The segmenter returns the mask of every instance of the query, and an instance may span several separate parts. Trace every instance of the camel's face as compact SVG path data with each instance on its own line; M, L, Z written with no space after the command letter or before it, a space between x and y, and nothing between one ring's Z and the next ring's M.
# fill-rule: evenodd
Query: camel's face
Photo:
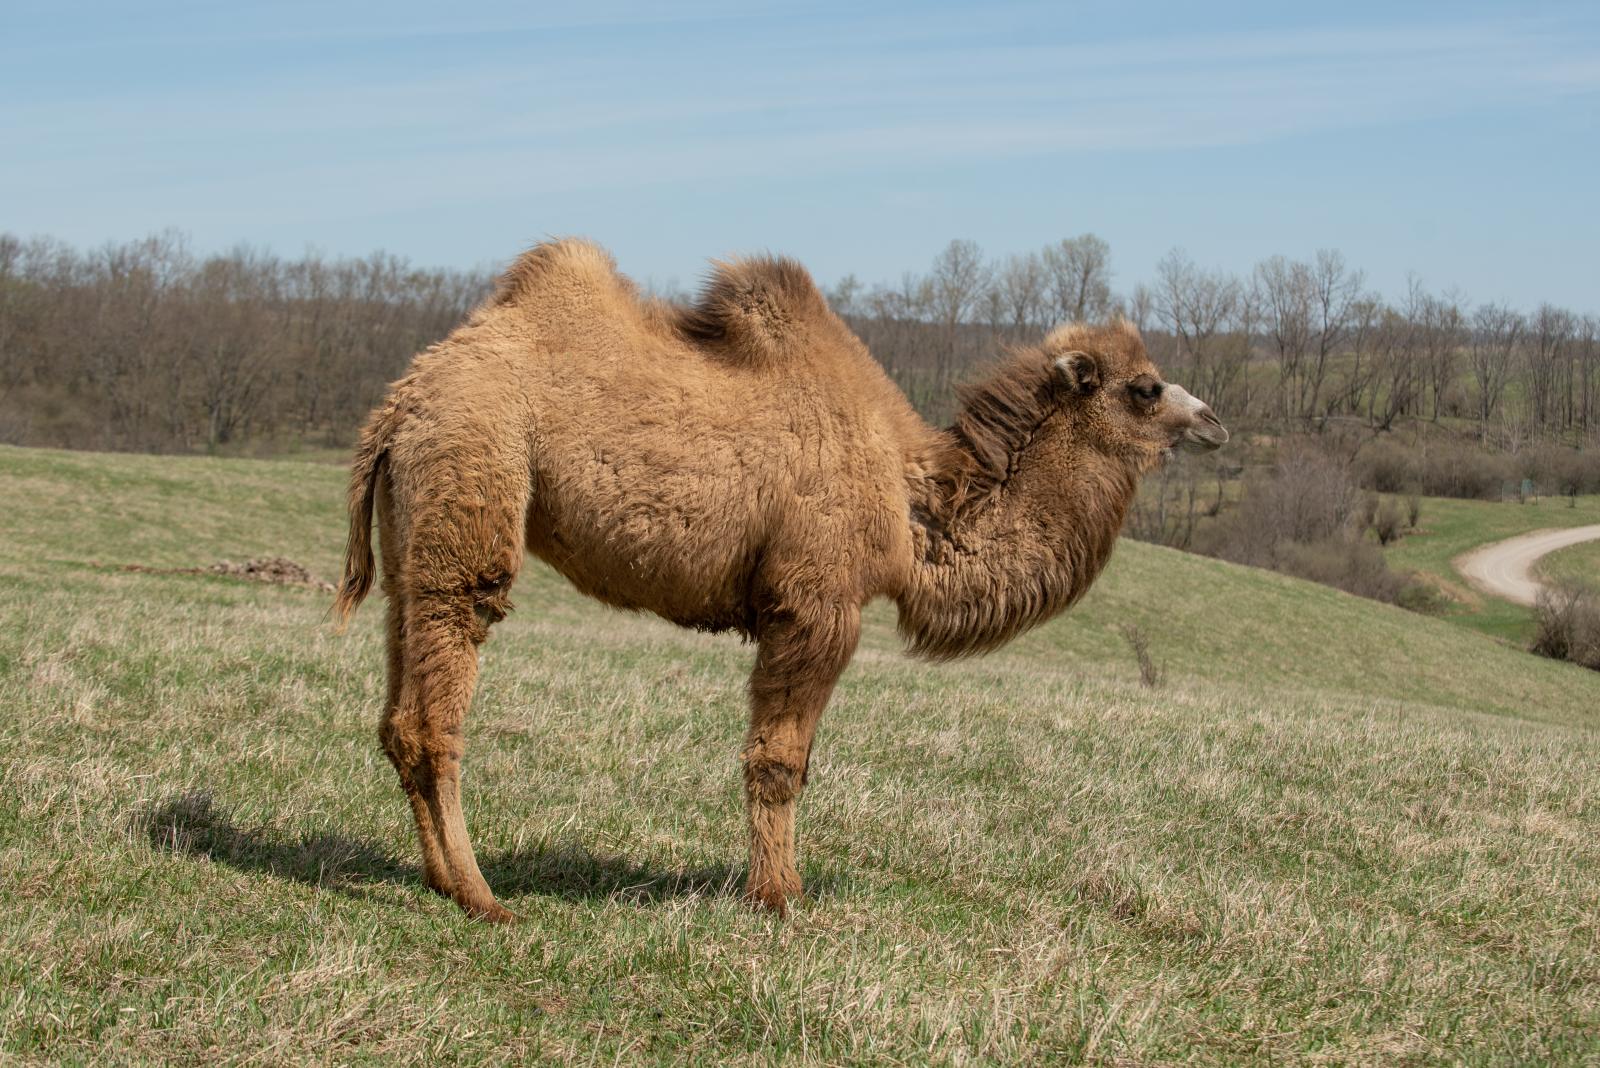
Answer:
M1136 329L1125 323L1102 329L1070 328L1053 332L1045 347L1070 390L1067 407L1077 410L1072 422L1079 433L1088 433L1104 451L1129 457L1141 468L1148 468L1175 450L1211 451L1226 443L1230 436L1210 407L1180 386L1165 382L1148 358Z

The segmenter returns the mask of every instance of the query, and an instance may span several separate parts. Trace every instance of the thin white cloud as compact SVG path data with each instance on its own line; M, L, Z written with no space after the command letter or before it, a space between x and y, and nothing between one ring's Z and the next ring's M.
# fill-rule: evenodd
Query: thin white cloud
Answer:
M0 136L31 147L0 181L13 194L104 180L87 166L109 152L117 157L121 193L163 195L215 185L280 201L360 189L360 209L380 212L408 197L449 198L601 187L622 188L709 178L838 173L865 166L933 164L969 156L1014 157L1211 147L1526 106L1563 94L1600 91L1600 68L1584 38L1535 18L1432 25L1223 33L1099 43L958 46L949 42L959 27L948 14L921 32L936 41L887 48L876 37L894 32L879 20L831 51L801 39L776 62L732 51L723 68L695 64L678 55L559 54L422 72L401 69L371 81L285 70L224 92L128 90L100 100L14 100L0 116Z

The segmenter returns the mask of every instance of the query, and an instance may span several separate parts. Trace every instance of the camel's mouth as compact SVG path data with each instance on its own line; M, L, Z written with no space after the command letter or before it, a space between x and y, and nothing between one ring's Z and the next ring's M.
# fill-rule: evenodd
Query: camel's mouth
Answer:
M1196 422L1182 432L1174 446L1192 452L1205 452L1215 450L1228 442L1230 434L1209 408L1202 408L1196 415Z

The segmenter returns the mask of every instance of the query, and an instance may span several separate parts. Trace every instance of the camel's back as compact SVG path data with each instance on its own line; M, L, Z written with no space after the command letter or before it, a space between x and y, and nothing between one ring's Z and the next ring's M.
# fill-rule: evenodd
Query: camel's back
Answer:
M524 254L502 278L495 295L474 321L493 328L500 346L509 349L543 416L594 420L613 407L694 422L705 418L723 426L731 419L755 432L765 421L771 434L794 429L794 418L837 420L842 430L914 435L923 429L905 398L849 329L833 314L806 271L791 260L764 257L717 263L697 303L687 308L644 298L601 248L571 239L541 245Z
M531 355L594 361L609 356L647 356L672 365L680 376L698 367L759 371L772 378L837 377L844 380L883 377L877 364L832 311L804 268L788 258L759 257L717 262L698 299L689 307L641 297L636 284L618 272L608 252L587 241L569 239L538 245L520 257L500 278L495 294L475 318L499 323L525 335Z

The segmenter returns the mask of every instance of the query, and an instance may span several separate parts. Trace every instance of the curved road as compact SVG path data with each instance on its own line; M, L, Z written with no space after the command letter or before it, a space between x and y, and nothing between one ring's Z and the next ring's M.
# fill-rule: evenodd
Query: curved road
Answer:
M1531 573L1531 567L1539 558L1553 551L1586 541L1600 539L1600 524L1565 529L1537 531L1480 547L1457 558L1453 563L1457 570L1481 590L1516 603L1532 606L1542 585Z

